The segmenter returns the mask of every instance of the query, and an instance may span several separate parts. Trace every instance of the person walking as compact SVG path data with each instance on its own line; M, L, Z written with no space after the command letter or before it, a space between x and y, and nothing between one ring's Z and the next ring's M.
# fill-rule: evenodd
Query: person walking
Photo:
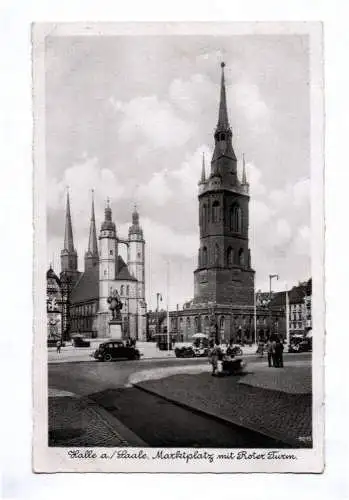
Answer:
M273 343L269 337L266 344L267 356L268 362L268 366L271 367L273 366Z
M62 346L61 341L62 340L58 340L56 344L57 353L60 353L61 351L61 344Z
M281 338L277 338L275 344L275 362L276 360L275 366L279 368L283 368L283 351L284 349L283 344L280 339Z
M218 369L219 349L218 345L216 345L213 343L212 342L211 347L209 354L209 360L211 364L212 368L212 376L215 376Z

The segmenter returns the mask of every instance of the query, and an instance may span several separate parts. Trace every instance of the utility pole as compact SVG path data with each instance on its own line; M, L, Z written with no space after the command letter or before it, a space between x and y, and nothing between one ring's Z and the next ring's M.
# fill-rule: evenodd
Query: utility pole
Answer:
M271 309L272 291L272 279L275 278L278 280L279 279L279 275L277 274L269 274L269 329L269 335L271 335L272 331L272 313Z
M170 325L169 306L169 290L170 284L169 286L170 278L170 274L169 261L167 261L167 306L167 342L168 352L170 349Z
M290 341L289 322L289 299L288 290L288 286L286 285L286 325L286 338L287 348L288 348Z
M161 293L158 292L156 295L157 300L156 317L156 338L159 334L159 301L162 301L162 297ZM159 339L157 338L157 342Z
M257 312L256 297L256 293L254 290L254 344L258 343L257 342Z

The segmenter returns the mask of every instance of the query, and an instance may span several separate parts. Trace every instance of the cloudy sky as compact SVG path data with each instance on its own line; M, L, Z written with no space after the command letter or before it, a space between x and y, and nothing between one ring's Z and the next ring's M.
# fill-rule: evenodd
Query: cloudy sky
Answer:
M257 288L268 289L268 274L276 272L281 279L273 286L277 290L310 276L309 72L307 36L208 36L132 36L46 37L46 119L48 263L53 261L56 272L60 270L59 255L63 244L66 185L70 187L74 240L79 256L79 268L83 269L83 257L87 244L90 213L91 187L95 189L97 230L102 222L106 197L110 198L118 233L122 237L127 234L134 202L138 205L146 241L146 274L147 300L150 308L154 308L156 291L166 294L166 260L170 262L170 305L181 304L193 296L193 277L199 244L197 187L203 152L209 169L213 145L213 132L217 122L221 60L225 61L229 118L233 131L233 145L241 167L241 156L245 153L251 192L250 211L250 243Z

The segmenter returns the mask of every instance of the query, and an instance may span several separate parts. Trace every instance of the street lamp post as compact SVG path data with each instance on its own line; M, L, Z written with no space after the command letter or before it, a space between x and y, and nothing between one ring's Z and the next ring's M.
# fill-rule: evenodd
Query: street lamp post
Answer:
M272 315L271 308L272 290L272 281L275 277L278 281L280 275L276 274L269 274L269 326L270 330L269 331L269 335L271 335L272 325Z
M160 292L156 293L157 302L156 317L156 338L159 334L159 302L163 301L162 300L162 296ZM157 338L157 342L159 339Z

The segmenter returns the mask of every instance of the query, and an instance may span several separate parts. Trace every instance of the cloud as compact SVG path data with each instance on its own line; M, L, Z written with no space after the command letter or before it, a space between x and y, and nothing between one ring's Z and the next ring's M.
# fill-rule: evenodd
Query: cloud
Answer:
M162 148L182 147L187 143L191 136L193 131L192 126L178 115L172 105L168 102L159 100L157 96L148 96L144 97L138 97L126 102L116 101L114 98L110 98L110 103L119 117L118 136L121 141L134 144L138 138L149 143L149 147Z
M95 205L104 207L107 196L112 202L121 199L125 193L125 189L112 171L109 169L99 167L98 158L88 158L66 169L63 174L61 180L53 179L49 180L47 188L47 200L49 209L57 210L65 208L66 196L66 189L68 185L71 196L71 203L74 207L74 214L78 217L85 216L87 209L91 203L91 189L95 189Z
M153 173L149 181L145 184L139 186L136 192L136 196L139 200L148 202L149 203L153 203L157 206L164 206L170 199L174 195L169 185L168 178L169 175L167 169L162 171Z
M270 112L265 101L263 99L259 87L255 84L250 83L246 81L241 81L243 82L236 83L227 87L227 96L228 102L237 104L235 105L242 110L244 115L254 129L259 129L263 130L269 126Z

